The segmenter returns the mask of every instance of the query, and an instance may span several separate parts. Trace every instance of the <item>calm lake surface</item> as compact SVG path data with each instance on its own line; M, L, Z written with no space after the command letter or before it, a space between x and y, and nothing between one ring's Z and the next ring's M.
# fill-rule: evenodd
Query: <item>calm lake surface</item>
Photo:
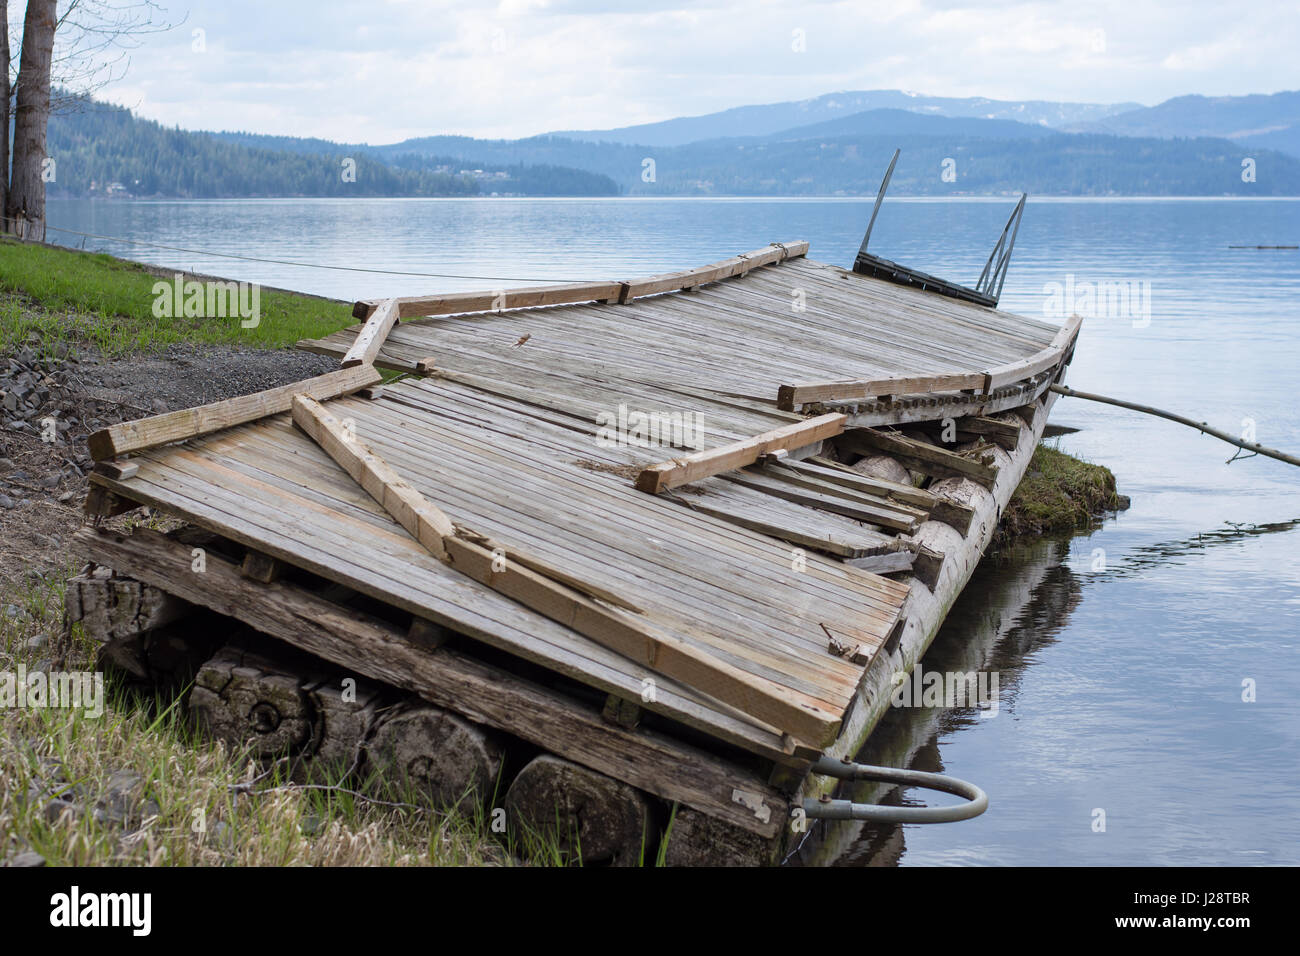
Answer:
M1000 709L991 720L972 710L913 709L893 711L860 759L943 771L974 781L989 791L992 808L977 820L943 826L843 827L816 836L822 857L848 864L1300 864L1300 482L1299 470L1261 457L1224 464L1234 449L1189 429L1112 407L1061 398L1051 421L1081 429L1058 440L1064 450L1112 468L1133 507L1084 536L1028 544L985 559L925 661L926 670L992 670L1000 675ZM53 202L50 226L199 250L358 268L487 277L459 279L340 271L242 261L85 238L85 245L131 258L347 299L499 287L536 281L624 278L707 263L778 240L809 239L812 258L850 266L871 206L858 200L268 200L213 202ZM1059 322L1065 288L1075 292L1074 310L1089 312L1088 284L1123 282L1130 299L1087 317L1068 380L1074 386L1181 412L1237 434L1252 422L1259 442L1293 452L1300 450L1300 252L1228 247L1300 243L1300 200L1030 200L1001 307ZM891 200L884 206L871 241L874 253L973 285L1014 200ZM50 230L51 240L81 247L84 238ZM1255 701L1243 701L1244 684L1252 682Z

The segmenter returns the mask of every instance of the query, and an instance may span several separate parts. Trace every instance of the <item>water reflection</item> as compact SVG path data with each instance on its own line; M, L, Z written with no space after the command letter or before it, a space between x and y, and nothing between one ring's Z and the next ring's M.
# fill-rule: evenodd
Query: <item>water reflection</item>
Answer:
M1094 554L1088 535L1074 538L1043 538L987 555L954 607L922 662L925 672L996 672L999 676L999 713L1014 721L1021 689L1033 679L1043 651L1060 641L1082 599L1088 573L1071 568L1074 563L1089 569ZM856 759L861 763L902 767L931 772L950 772L943 760L943 745L986 720L978 707L902 707L890 709ZM907 835L917 828L852 821L818 822L790 860L791 865L894 866L903 861L907 851ZM1300 527L1300 518L1281 523L1231 525L1179 540L1135 546L1105 573L1111 580L1138 575L1153 568L1177 565L1206 550ZM929 792L901 790L886 784L864 782L842 788L838 795L858 801L904 806L947 801L947 797ZM947 857L952 862L983 862L978 848L956 849ZM998 776L996 765L983 769L984 778Z

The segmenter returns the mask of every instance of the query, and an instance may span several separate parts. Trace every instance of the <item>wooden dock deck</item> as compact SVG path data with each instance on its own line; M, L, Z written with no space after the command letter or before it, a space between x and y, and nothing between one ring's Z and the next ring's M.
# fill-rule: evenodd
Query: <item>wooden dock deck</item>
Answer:
M293 422L282 396L256 409L125 427L97 438L91 509L108 514L143 502L185 519L242 548L356 595L343 601L322 600L292 578L261 585L214 555L211 573L193 574L177 546L157 537L84 531L79 539L92 559L349 668L770 840L775 837L811 762L869 729L868 672L879 672L909 629L932 636L947 605L932 595L960 592L1021 472L1046 420L1048 389L1070 359L1078 322L1062 328L808 260L806 243L786 243L702 268L639 280L357 303L366 324L299 347L416 375L358 393L316 396L346 430L456 525L455 533L526 565L544 590L524 598L489 575L479 580L438 556L394 519L392 507ZM618 723L600 718L605 696L646 717ZM893 460L893 469L853 467L858 457Z

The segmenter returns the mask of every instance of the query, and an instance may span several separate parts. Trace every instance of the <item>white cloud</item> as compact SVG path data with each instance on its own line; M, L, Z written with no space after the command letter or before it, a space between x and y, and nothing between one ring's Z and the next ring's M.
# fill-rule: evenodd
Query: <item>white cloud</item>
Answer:
M498 3L335 0L194 0L185 23L168 35L149 37L133 57L129 75L105 94L153 119L190 128L236 129L378 143L443 132L512 137L559 129L621 126L753 103L803 99L836 90L898 88L943 95L1022 99L1155 102L1184 93L1235 94L1296 88L1297 18L1282 5L1252 7L1249 14L1228 20L1218 2L1195 0L1172 7L1130 0L1081 5L1063 0L777 2L773 0L647 0L623 4L581 0L502 0ZM206 30L207 52L191 51L193 28ZM803 30L807 52L792 50L792 31Z

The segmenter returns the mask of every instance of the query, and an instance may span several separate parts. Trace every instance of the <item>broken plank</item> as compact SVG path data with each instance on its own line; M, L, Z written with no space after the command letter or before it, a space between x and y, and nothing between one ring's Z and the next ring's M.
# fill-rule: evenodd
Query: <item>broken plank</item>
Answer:
M358 365L372 365L381 348L398 319L398 305L396 299L387 299L369 316L341 361L342 367L346 368Z
M744 467L755 462L763 455L777 451L799 448L838 435L843 431L848 416L841 414L827 414L781 427L743 440L650 466L640 473L635 483L638 490L654 494L703 478Z
M847 430L839 439L840 446L860 454L883 453L894 457L907 467L935 477L971 478L989 488L996 481L997 469L984 461L968 458L944 449L894 433L867 428Z
M912 570L915 553L908 551L897 551L892 553L855 558L845 559L843 563L848 566L873 573L880 574L885 574Z
M911 485L891 481L859 472L849 466L821 457L813 457L804 462L784 462L784 466L798 468L806 465L819 468L826 480L834 480L833 476L844 480L851 487L861 487L928 511L930 519L948 524L964 536L967 532L974 516L974 509L964 503L947 499Z
M864 557L896 550L892 538L887 541L878 535L855 537L852 531L818 532L816 511L807 512L807 526L795 526L791 520L777 521L760 517L750 508L715 495L686 498L669 497L694 510L745 528L806 548L834 556L846 558Z
M289 411L294 394L303 393L319 400L335 398L380 383L382 376L369 365L339 370L299 382L199 407L172 412L111 426L92 433L87 440L92 456L97 461L104 461L129 453L203 435L253 421L266 416Z

